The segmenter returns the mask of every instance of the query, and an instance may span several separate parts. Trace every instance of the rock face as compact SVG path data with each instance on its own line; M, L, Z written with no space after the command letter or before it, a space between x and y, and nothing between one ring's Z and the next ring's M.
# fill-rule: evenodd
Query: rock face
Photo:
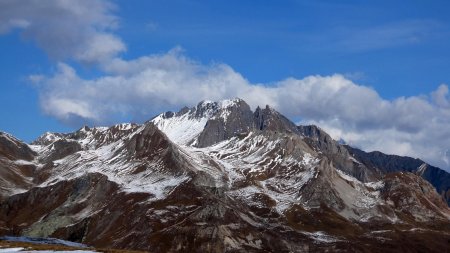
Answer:
M300 133L307 138L307 142L317 150L319 150L327 154L327 155L333 162L336 167L340 170L364 182L373 181L380 178L380 174L376 171L366 166L362 163L355 159L351 155L345 147L334 140L325 132L316 126L312 125L308 126L298 126L297 128Z
M450 207L450 174L436 167L430 165L421 160L408 157L404 157L393 155L387 155L377 151L368 153L353 147L345 146L345 147L351 154L354 157L367 167L379 174L384 174L394 172L401 172L401 171L414 173L422 177L432 184L440 195L444 198Z
M219 102L204 101L192 108L184 108L177 112L166 112L141 125L133 124L121 124L106 128L94 128L84 127L73 133L66 134L46 133L29 146L6 134L0 136L0 235L21 235L59 238L79 242L98 247L146 250L157 252L394 252L409 250L436 252L449 248L450 232L450 211L442 196L437 193L427 165L416 169L409 161L381 162L367 153L341 145L316 126L297 126L270 107L258 108L253 112L244 100L235 99Z
M9 195L27 190L32 185L31 178L36 167L36 166L32 161L37 154L27 145L19 140L8 134L0 132L0 200Z
M206 106L212 106L214 110L212 116L208 120L204 128L198 137L197 147L206 147L215 144L219 142L241 134L247 134L252 130L253 122L253 114L248 105L242 100L237 99L231 101L215 103L207 103ZM199 104L197 107L200 111L204 109L205 104Z
M19 140L8 134L1 132L0 133L0 157L8 159L18 159L28 161L32 160L36 154L29 148L29 146Z
M269 106L264 109L257 107L254 113L254 130L263 130L283 132L294 133L298 133L298 129L292 122Z

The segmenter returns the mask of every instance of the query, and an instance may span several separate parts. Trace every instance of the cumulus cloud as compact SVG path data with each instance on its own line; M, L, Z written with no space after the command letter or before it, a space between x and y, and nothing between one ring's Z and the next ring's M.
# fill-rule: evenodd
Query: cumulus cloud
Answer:
M15 29L19 28L24 38L34 41L52 57L56 59L64 59L73 58L82 62L89 63L95 63L108 60L115 56L119 53L126 50L126 47L120 38L110 32L117 27L118 22L118 18L110 13L116 7L108 1L98 0L81 0L77 1L65 0L24 0L20 1L12 0L2 0L0 3L0 34L4 34L10 32Z

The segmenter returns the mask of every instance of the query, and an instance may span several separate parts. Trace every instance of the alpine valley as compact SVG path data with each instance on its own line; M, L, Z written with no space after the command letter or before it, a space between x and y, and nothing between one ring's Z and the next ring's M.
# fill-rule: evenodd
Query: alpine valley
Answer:
M450 252L450 174L417 159L364 151L335 142L327 133L315 126L298 126L270 107L252 109L241 98L216 102L204 101L191 108L186 107L177 112L163 113L143 124L120 124L109 127L84 127L74 133L45 133L29 145L6 133L0 133L0 236L20 236L57 238L101 248L131 249L153 252Z

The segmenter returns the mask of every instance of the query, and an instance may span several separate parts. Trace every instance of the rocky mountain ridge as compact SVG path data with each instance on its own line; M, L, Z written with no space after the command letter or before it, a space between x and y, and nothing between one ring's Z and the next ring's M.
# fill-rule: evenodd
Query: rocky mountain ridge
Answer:
M0 235L50 236L100 247L136 249L158 252L267 252L376 251L380 245L384 245L383 251L397 252L409 248L434 252L446 247L450 238L450 211L442 196L437 193L433 185L422 178L424 169L417 168L413 173L390 169L362 155L358 156L355 151L334 141L330 136L315 126L297 126L270 107L258 108L253 112L244 100L235 99L216 102L204 101L192 108L184 108L178 112L166 112L143 124L121 124L106 128L83 128L73 133L65 134L46 133L29 146L8 135L0 134L0 181L5 182L0 189Z
M393 155L387 155L377 151L371 152L365 152L347 145L344 147L350 152L353 157L362 162L365 166L369 167L380 174L384 174L389 173L402 171L414 173L420 176L432 184L440 195L445 199L450 207L450 173L447 172L439 168L432 166L417 158L404 157Z

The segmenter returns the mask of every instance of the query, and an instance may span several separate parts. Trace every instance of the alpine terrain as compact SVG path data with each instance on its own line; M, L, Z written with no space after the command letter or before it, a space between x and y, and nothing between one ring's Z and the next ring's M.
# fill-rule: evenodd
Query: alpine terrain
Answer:
M216 102L204 101L191 108L186 107L177 112L165 112L142 124L121 124L110 127L84 127L73 133L45 133L29 145L6 133L0 133L0 236L52 237L97 247L141 250L153 252L450 252L450 174L417 159L364 151L338 143L317 126L298 126L269 106L253 110L241 98Z

